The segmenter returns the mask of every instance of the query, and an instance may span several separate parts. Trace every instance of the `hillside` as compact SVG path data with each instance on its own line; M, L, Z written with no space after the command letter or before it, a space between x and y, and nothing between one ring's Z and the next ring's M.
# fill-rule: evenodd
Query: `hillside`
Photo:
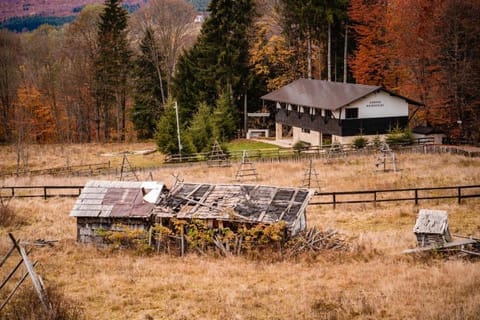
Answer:
M103 0L48 0L50 1L42 0L4 0L0 2L0 22L13 17L25 17L37 15L44 16L66 17L78 14L82 8L89 4L99 3L103 3ZM145 0L124 0L123 3L127 8L137 8L144 4Z

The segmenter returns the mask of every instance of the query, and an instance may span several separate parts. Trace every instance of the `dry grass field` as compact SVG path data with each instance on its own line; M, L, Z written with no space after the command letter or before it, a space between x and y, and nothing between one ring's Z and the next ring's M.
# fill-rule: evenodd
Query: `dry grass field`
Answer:
M47 286L53 284L61 289L66 297L84 308L85 319L348 319L478 319L480 314L480 260L433 256L406 256L401 252L416 245L412 230L419 208L443 209L448 211L451 233L480 237L480 199L468 199L458 206L455 199L447 200L423 201L417 206L409 202L381 204L341 205L334 210L331 206L310 206L307 211L308 225L338 230L352 245L351 252L327 252L279 261L264 257L256 259L241 256L222 258L192 254L182 257L163 255L144 256L134 251L103 249L77 244L75 219L67 216L76 199L53 198L46 201L39 199L15 199L8 204L15 210L15 222L7 227L0 227L0 251L2 256L9 246L8 231L23 240L47 239L59 241L52 247L34 248L31 256L41 262L37 268ZM397 154L399 172L375 172L374 156L356 156L330 161L317 160L312 163L319 174L322 191L337 191L480 184L480 159L451 155ZM175 174L190 182L233 182L238 165L227 168L209 168L205 165L163 167L152 172L153 177L171 187ZM32 151L31 160L39 163L63 165L65 155L87 162L97 160L100 153L121 151L126 145L47 147ZM260 184L290 186L300 186L308 162L256 163ZM89 178L28 177L24 178L5 178L0 185L84 184ZM0 167L12 166L13 149L1 147ZM148 149L152 145L128 145L128 150ZM136 156L140 162L159 155ZM0 269L2 278L6 270ZM141 172L144 177L150 172Z

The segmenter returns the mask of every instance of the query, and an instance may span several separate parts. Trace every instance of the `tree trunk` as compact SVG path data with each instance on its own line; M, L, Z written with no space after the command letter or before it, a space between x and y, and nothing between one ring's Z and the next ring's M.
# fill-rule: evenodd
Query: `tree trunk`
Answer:
M327 74L328 72L327 79L329 81L331 81L331 25L332 24L328 23L328 33L327 52L327 65L328 63L327 70Z
M311 50L312 52L311 43L311 36L310 31L308 31L307 36L307 65L308 71L307 69L308 75L308 79L312 79L312 55Z
M349 25L345 24L345 31L344 50L344 58L343 65L344 63L343 70L343 82L346 83L347 83L347 66L348 48L348 26Z

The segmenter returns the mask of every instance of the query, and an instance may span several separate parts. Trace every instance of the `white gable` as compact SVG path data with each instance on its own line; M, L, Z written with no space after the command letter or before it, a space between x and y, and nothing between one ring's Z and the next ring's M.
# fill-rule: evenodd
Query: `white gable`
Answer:
M358 108L358 118L372 118L395 117L404 117L408 116L408 104L406 100L383 91L378 91L378 92L370 94L343 108L341 112L341 118L345 120L346 116L345 109L352 108Z

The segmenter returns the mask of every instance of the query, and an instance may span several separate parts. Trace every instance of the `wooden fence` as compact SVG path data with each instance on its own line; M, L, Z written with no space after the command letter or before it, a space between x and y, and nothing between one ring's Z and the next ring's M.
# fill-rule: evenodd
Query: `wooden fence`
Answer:
M416 206L422 200L456 199L458 204L461 204L463 199L476 198L480 198L480 185L470 185L466 186L448 186L444 187L416 188L394 189L355 191L331 192L316 192L314 198L309 203L309 205L332 205L335 209L337 205L344 204L349 204L372 203L375 207L377 203L386 202L402 202L406 201L413 202Z
M83 189L83 186L18 186L8 187L2 186L4 187L0 187L0 197L5 198L9 198L13 197L20 198L33 198L38 197L46 199L53 197L78 197Z
M461 204L464 199L475 198L480 198L480 185L466 185L462 186L429 187L415 188L393 189L355 191L325 192L316 192L309 205L313 206L324 205L333 205L334 209L338 205L369 203L375 206L379 203L386 202L411 202L418 206L420 201L425 200L456 199L458 204ZM17 197L18 198L30 198L37 197L46 199L53 197L78 197L84 186L14 186L12 187L0 187L0 197L5 198Z
M16 171L0 173L0 177L3 176L23 176L28 175L32 176L45 175L56 175L79 176L92 176L101 174L105 174L111 171L112 169L110 161L106 162L81 165L77 165L62 167L58 167L50 168L35 170L31 170L16 172Z
M315 146L311 146L298 149L290 148L281 148L277 147L273 148L255 149L246 150L248 155L249 159L256 161L275 161L297 159L308 158L329 157L338 155L338 150L342 150L342 155L353 154L362 154L375 153L379 148L372 145L361 148L356 148L351 144L344 144L342 145L335 145L333 149L331 145ZM183 163L208 161L211 152L202 152L204 153L184 154L170 154L165 157L165 163ZM433 137L415 139L407 144L398 143L391 148L409 149L420 146L431 145L434 141ZM237 150L226 153L228 158L233 161L242 159L243 150Z

